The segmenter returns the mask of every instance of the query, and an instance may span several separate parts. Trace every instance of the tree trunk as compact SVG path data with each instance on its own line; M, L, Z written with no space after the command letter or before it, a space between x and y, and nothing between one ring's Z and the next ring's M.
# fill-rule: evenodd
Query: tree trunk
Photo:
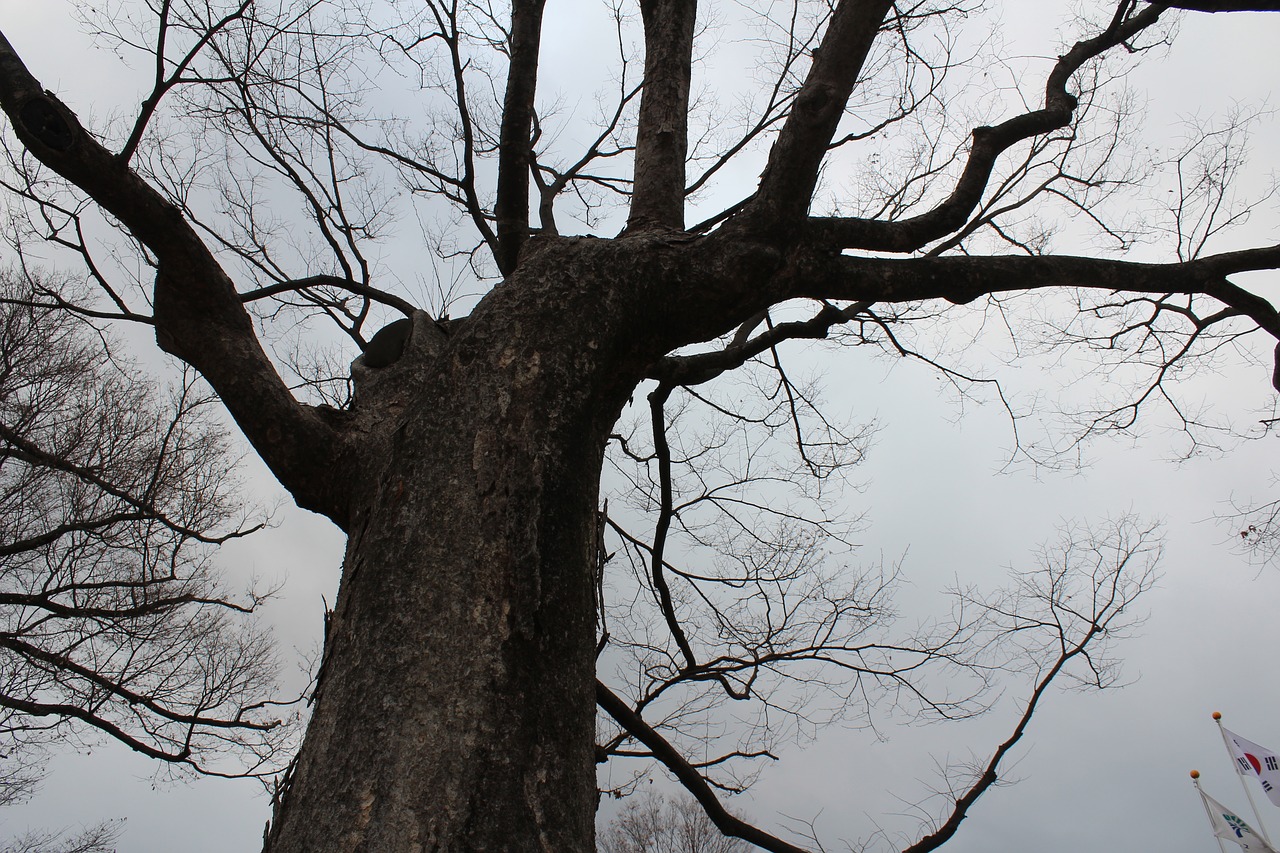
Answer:
M599 474L606 436L650 356L610 346L640 321L635 301L616 298L623 288L601 289L609 262L577 264L570 258L550 258L524 266L449 335L420 314L401 360L379 371L353 365L356 419L365 425L364 472L353 486L351 521L341 589L330 622L312 722L266 842L271 853L338 851L507 850L588 851L594 849L594 547Z

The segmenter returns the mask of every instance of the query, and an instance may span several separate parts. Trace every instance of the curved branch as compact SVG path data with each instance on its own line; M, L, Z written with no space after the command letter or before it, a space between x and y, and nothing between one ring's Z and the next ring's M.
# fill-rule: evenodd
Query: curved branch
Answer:
M86 193L120 222L156 256L159 270L153 291L158 345L195 367L215 389L252 444L301 506L323 513L340 526L345 525L346 513L341 462L346 448L340 432L316 410L296 401L262 348L232 282L179 210L118 158L98 143L66 106L40 86L5 37L0 34L0 106L9 117L19 141L43 163Z
M1078 43L1058 59L1046 82L1044 104L1041 109L1021 114L996 125L974 128L967 163L950 196L928 212L898 221L835 217L829 218L814 217L809 220L808 235L814 242L833 248L852 248L891 252L911 252L964 226L968 217L980 202L999 156L1019 142L1066 127L1071 122L1078 100L1066 90L1069 80L1086 62L1127 41L1154 24L1165 10L1164 4L1151 5L1130 17L1125 17L1131 3L1122 2L1110 26L1096 37Z
M738 368L754 357L775 347L784 341L798 339L824 339L832 327L845 322L870 308L871 303L865 301L852 304L841 309L827 303L810 320L781 323L752 338L735 339L722 350L687 356L666 356L650 370L650 377L670 384L687 386L706 383L731 370Z
M726 810L701 774L674 747L606 686L596 681L596 700L598 705L627 732L650 750L655 758L661 762L700 803L711 820L723 834L742 839L774 853L808 853L803 848L797 847L739 819Z
M386 305L399 311L410 318L418 309L406 300L394 294L361 283L348 278L324 274L318 274L299 279L279 282L240 294L240 300L246 303L269 297L316 287L331 287L341 289Z
M658 462L660 481L660 502L661 508L655 528L654 541L651 552L651 577L666 622L685 659L687 669L697 668L697 660L675 610L670 591L665 579L663 554L671 523L675 515L673 496L670 449L666 438L665 403L674 387L668 384L662 384L649 395L655 456Z

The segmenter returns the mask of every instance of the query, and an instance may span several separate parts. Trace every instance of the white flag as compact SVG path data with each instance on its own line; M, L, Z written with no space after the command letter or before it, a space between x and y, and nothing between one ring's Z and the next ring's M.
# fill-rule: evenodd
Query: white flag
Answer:
M1206 794L1197 787L1209 814L1215 836L1235 842L1245 851L1252 853L1276 853L1246 822L1232 811Z
M1280 756L1268 749L1239 736L1223 728L1224 734L1239 774L1256 776L1273 804L1280 806Z

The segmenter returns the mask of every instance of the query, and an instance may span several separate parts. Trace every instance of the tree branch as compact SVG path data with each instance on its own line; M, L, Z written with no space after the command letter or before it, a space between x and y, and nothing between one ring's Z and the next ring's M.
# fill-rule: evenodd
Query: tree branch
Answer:
M264 352L230 279L177 208L121 161L98 143L66 106L40 86L5 37L0 34L0 106L9 117L19 141L43 163L89 195L155 254L159 270L155 284L155 322L159 346L195 367L216 390L247 437L281 481L303 507L325 514L341 527L347 515L340 486L344 445L341 434L314 409L297 403Z
M170 2L162 4L155 52L156 66L153 90L144 101L129 138L118 155L123 163L128 163L141 141L147 125L157 109L164 95L182 81L182 76L205 46L220 32L235 21L243 17L254 0L242 0L240 6L206 29L195 43L175 66L171 74L165 75L165 57L167 36L171 28L169 18Z
M803 339L824 339L833 326L846 322L869 308L870 302L859 302L841 309L827 303L810 320L781 323L753 338L742 335L721 350L687 356L666 356L650 370L650 377L674 385L690 386L706 383L729 371L740 367L753 357L771 349L786 340Z
M1169 2L1151 3L1155 5L1204 12L1261 11L1280 11L1280 2L1266 2L1262 0L1241 0L1200 0L1200 2L1191 2L1185 0L1181 2Z
M394 308L407 316L412 316L417 309L405 299L394 294L368 286L353 280L333 275L320 274L294 280L282 281L240 294L241 301L246 303L269 297L316 287L330 287L348 291Z
M694 29L697 7L696 0L641 0L641 9L644 23L646 55L635 155L634 186L628 223L629 230L657 227L684 229L685 172L688 144L688 117Z
M775 232L780 227L788 231L801 222L811 202L820 168L854 87L882 23L893 6L892 0L841 0L834 11L826 33L815 53L810 71L772 148L756 196L736 218L740 227L751 233Z
M655 758L663 764L699 802L718 829L726 835L743 839L773 853L803 853L807 852L745 822L729 813L720 802L705 779L678 751L605 685L596 681L596 700L598 705L626 731L650 750Z
M144 517L163 525L181 536L208 544L220 544L234 538L239 538L261 529L262 524L246 530L238 530L219 536L213 536L191 528L168 516L147 499L134 495L87 468L54 454L48 453L5 424L0 423L0 439L10 445L9 454L28 463L67 473L136 509ZM0 545L0 556L18 552L20 543ZM37 537L36 544L47 544L37 541L45 537ZM55 541L59 536L54 536L50 541ZM79 529L77 525L70 529Z
M515 267L519 251L528 235L529 223L529 178L533 160L531 144L542 19L545 0L517 0L513 3L510 42L510 60L500 133L496 208L497 265L503 274L509 274Z
M655 526L654 541L651 551L651 578L666 622L685 659L685 668L694 669L699 665L675 609L671 594L665 578L663 553L673 517L675 513L671 472L671 455L666 436L665 404L674 386L661 384L649 395L655 456L658 463L660 480L660 512Z
M1078 101L1066 88L1071 78L1087 61L1130 39L1156 22L1164 10L1164 5L1152 5L1127 18L1126 13L1131 4L1127 1L1121 3L1111 25L1097 37L1079 42L1058 59L1046 82L1044 104L1041 109L1021 114L994 126L974 128L968 161L950 196L930 211L907 219L894 221L854 218L812 218L809 222L809 239L832 248L849 248L904 253L911 252L964 226L969 215L980 202L998 157L1017 143L1067 126L1071 122Z
M784 292L778 298L846 299L896 303L940 298L961 305L987 294L1058 287L1075 287L1152 294L1184 293L1210 295L1253 319L1263 329L1280 340L1280 315L1268 301L1231 283L1225 276L1255 270L1280 269L1280 245L1207 256L1182 263L1155 264L1067 255L950 256L901 259L856 257L802 252L781 283Z

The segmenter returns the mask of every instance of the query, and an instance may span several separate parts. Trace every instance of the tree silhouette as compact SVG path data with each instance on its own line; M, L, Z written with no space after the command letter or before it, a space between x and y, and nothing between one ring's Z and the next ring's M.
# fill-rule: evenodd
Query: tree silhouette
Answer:
M1171 5L1204 11L1273 8L1271 4L1115 2L1050 60L1003 86L983 86L989 65L972 3L860 0L738 10L758 52L742 100L703 98L696 71L715 35L693 0L649 0L610 7L619 54L588 131L538 88L559 9L528 0L501 9L485 3L165 2L86 12L101 39L153 68L136 115L90 128L18 58L37 49L0 41L0 104L11 121L12 239L28 257L55 249L97 288L93 300L51 292L48 303L85 317L153 324L158 345L200 373L297 505L325 515L349 535L341 585L328 628L306 740L285 781L266 843L271 851L592 848L596 761L634 753L658 759L691 790L720 829L771 850L799 849L726 813L715 794L719 771L768 752L758 741L696 763L680 743L719 702L802 718L811 711L785 685L804 684L857 710L881 691L927 715L973 714L1005 651L1020 653L1031 694L1009 739L953 793L950 812L910 850L931 850L951 837L1059 674L1107 684L1101 641L1124 625L1126 605L1149 584L1150 531L1129 519L1077 538L1002 598L959 592L954 618L901 638L887 632L893 571L844 573L827 551L847 539L824 491L857 456L860 432L830 419L781 355L788 341L826 339L924 360L962 389L981 381L929 353L922 332L981 309L1008 324L1040 296L1072 305L1047 339L1134 369L1131 395L1084 412L1066 447L1162 404L1199 429L1175 395L1176 374L1244 336L1280 338L1280 317L1268 301L1231 277L1280 265L1280 245L1211 252L1214 237L1244 214L1216 177L1188 182L1160 225L1180 237L1165 263L1054 253L1055 216L1124 250L1143 234L1110 212L1146 175L1129 144L1133 113L1114 93L1122 70L1171 38ZM430 271L389 269L378 254L414 212L435 259ZM635 486L631 508L598 502L605 458ZM617 653L641 664L624 689L609 667ZM712 412L711 427L674 431L680 412ZM346 371L326 327L362 352ZM622 414L642 394L649 408L638 421ZM744 163L761 175L750 189L734 173ZM398 313L409 321L369 334ZM596 704L608 721L597 744Z

